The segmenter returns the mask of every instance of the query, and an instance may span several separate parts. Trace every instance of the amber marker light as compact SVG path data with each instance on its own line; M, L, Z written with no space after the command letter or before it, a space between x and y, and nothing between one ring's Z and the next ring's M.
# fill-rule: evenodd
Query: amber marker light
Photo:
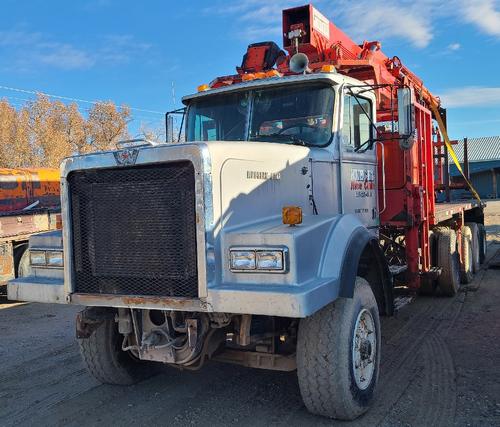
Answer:
M255 80L256 77L255 74L252 73L242 74L242 81L250 81Z
M278 77L282 77L282 74L277 70L274 69L267 71L265 74L267 78Z
M294 226L302 223L302 211L301 207L295 206L290 206L286 207L283 207L282 212L282 218L283 224Z
M197 90L198 92L202 92L210 89L210 86L207 84L203 84L199 86L198 85Z
M336 73L336 69L335 66L327 64L321 67L321 71L327 73Z

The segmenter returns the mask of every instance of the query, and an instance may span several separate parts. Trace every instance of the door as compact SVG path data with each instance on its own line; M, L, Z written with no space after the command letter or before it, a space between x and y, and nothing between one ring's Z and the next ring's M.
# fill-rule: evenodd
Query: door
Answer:
M379 226L378 215L378 202L376 164L377 166L375 145L373 139L376 135L374 127L374 98L353 94L348 89L344 92L343 101L343 106L341 135L339 148L341 163L342 200L343 212L356 214L367 227L371 228Z

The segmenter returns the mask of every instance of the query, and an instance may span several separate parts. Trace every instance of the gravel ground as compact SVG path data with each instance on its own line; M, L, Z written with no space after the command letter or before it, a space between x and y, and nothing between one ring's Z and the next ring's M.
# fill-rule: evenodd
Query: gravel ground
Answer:
M74 336L74 318L77 308L68 306L33 304L16 304L0 299L0 424L5 426L24 425L58 425L71 426L94 425L257 425L310 426L343 424L361 426L500 426L500 310L500 270L484 268L477 276L474 282L455 298L418 297L398 311L395 317L382 319L383 339L381 376L375 405L366 415L352 423L340 423L308 414L301 401L295 374L255 370L212 362L199 372L182 372L166 367L164 373L132 387L100 385L88 375L82 364ZM500 201L489 203L486 222L489 230L488 260L500 257Z

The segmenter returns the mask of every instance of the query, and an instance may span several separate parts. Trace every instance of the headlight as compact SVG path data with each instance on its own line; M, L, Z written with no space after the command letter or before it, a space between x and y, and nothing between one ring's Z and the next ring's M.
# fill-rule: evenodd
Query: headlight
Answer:
M230 266L232 270L255 270L256 266L255 251L237 251L230 251Z
M56 267L63 267L63 252L61 251L47 251L46 254L46 258L47 266Z
M268 250L262 249L241 249L230 249L230 269L233 271L252 272L285 272L285 253L288 249L272 249Z
M283 270L284 263L283 262L283 251L257 251L257 269L262 270Z
M46 264L46 253L47 252L43 251L30 250L30 264L33 266L45 266Z

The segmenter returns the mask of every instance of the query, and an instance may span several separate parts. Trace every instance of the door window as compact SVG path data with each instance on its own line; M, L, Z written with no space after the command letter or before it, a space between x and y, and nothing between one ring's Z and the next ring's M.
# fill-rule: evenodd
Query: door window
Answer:
M364 98L346 94L344 97L344 110L342 132L342 142L348 151L353 151L368 141L371 137L372 105L370 100Z

